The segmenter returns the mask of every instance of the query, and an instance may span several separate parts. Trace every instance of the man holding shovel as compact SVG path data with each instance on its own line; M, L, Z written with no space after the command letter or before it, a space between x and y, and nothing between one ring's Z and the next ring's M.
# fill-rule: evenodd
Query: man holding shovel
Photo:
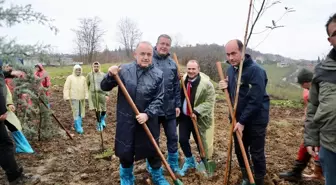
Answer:
M183 81L187 89L187 95L189 99L192 109L191 113L188 107L186 98L182 90L181 94L182 110L182 114L180 115L179 122L181 122L179 125L179 142L185 156L185 161L180 173L181 177L185 175L188 169L192 169L196 167L196 163L195 159L192 154L190 144L189 142L191 133L192 133L199 150L200 150L195 129L193 125L192 119L197 120L197 125L204 149L206 156L206 161L212 158L213 151L214 131L214 119L215 91L214 87L209 78L206 74L200 72L200 68L199 63L195 60L190 60L187 64L187 73L183 77Z
M99 115L100 121L101 122L97 122L97 129L98 131L102 131L106 126L105 120L106 116L106 102L108 98L109 93L104 91L100 89L100 84L103 79L105 75L105 73L100 71L100 63L96 60L92 65L92 72L88 73L86 80L88 86L89 92L89 110L96 110L97 112L96 113L98 117Z
M239 66L244 56L245 57L241 76L241 81L238 99L238 104L236 112L236 117L237 123L233 131L238 131L243 136L242 139L246 152L247 151L248 160L251 155L256 185L264 185L264 177L266 173L265 144L266 129L269 121L269 97L266 91L267 80L268 81L266 72L257 63L253 61L250 55L246 54L242 57L243 43L239 40L230 40L225 47L226 56L230 65L227 71L227 80L219 81L219 88L223 90L227 88L230 96L231 102L234 102L237 84ZM248 177L241 151L239 146L237 137L235 133L234 137L236 154L243 176L243 181L242 185L248 185L249 183Z
M164 100L163 107L159 113L159 117L158 122L163 125L164 131L167 138L167 143L168 157L167 161L174 172L179 172L178 155L178 141L176 119L180 113L180 104L181 106L180 97L180 88L179 75L177 72L177 68L176 64L170 56L171 41L171 37L165 34L163 34L158 37L156 45L153 51L153 65L158 68L163 72L164 84L164 90L165 88L164 96Z
M127 91L140 113L136 115L133 110L122 91L119 85L117 103L117 121L115 141L115 154L119 157L120 163L120 179L122 185L130 185L134 184L135 178L133 172L133 165L135 160L147 159L151 168L150 172L155 185L167 185L169 184L163 175L161 165L161 160L154 147L141 124L147 124L147 125L157 144L159 143L160 127L158 123L158 118L159 112L163 105L164 92L163 77L162 71L154 67L152 63L153 49L150 43L146 42L140 42L136 48L135 55L136 61L128 64L124 64L119 67L115 66L110 66L108 73L101 82L101 89L104 91L110 91L119 84L117 82L113 76L118 74Z

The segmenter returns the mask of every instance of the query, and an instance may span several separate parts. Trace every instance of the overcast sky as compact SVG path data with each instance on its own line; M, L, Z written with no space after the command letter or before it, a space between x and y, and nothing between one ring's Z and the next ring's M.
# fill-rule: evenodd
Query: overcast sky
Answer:
M121 1L101 0L7 0L7 4L13 3L18 4L32 4L34 10L41 12L55 20L54 24L61 31L55 36L48 28L37 24L22 24L7 28L1 28L1 35L6 35L10 38L16 38L19 43L26 44L34 44L38 42L55 46L57 52L74 53L74 33L70 30L78 27L78 18L99 16L102 20L102 27L106 32L102 46L103 50L107 44L109 49L114 49L119 47L116 31L117 23L119 19L126 16L137 22L143 34L142 40L146 40L154 44L158 35L162 33L167 33L173 37L177 36L182 44L210 43L224 44L231 39L237 38L243 40L248 10L249 0L171 0L167 1L149 0L125 0ZM272 26L272 20L276 21L283 17L277 24L286 26L276 29L271 32L267 31L259 34L254 34L249 44L250 48L266 53L278 54L296 59L315 59L319 56L326 55L330 49L325 28L325 23L329 16L336 12L336 0L282 0L281 4L276 5L266 11L257 24L254 33L265 31L265 26ZM285 7L295 8L296 12L290 13L282 17L285 11ZM260 5L261 0L254 0L257 9Z

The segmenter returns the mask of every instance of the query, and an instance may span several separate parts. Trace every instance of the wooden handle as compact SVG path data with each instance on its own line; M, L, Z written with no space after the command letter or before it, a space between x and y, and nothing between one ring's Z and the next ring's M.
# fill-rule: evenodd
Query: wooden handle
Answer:
M244 161L249 178L250 183L253 184L254 184L254 179L252 173L246 153L245 148L243 143L241 134L238 132L236 132L237 137L238 141L241 151ZM236 120L235 114L233 110L232 105L229 94L227 89L224 90L225 94L225 98L228 105L229 113L231 117L232 121L230 133L229 150L231 149L232 150L232 143L233 131L237 121ZM220 62L218 62L216 63L218 72L221 79L225 79ZM230 158L229 158L231 151L229 151L228 152L228 156L226 169L225 174L224 182L227 183L226 180L227 180L228 172L228 162Z
M191 117L193 124L197 139L200 151L201 158L205 158L205 152L204 148L200 135L197 123L197 119L196 121L193 117ZM185 97L187 103L187 107L191 113L193 112L191 104L187 94L187 91L185 85L183 81L183 78L181 78L180 81ZM177 70L179 75L180 75L180 72L179 63L175 52L173 55L173 56L175 63L176 61L177 66Z
M66 129L63 124L59 121L55 115L51 112L51 113L53 117L56 121L66 133L67 134L69 138L73 140L73 137L71 135ZM48 107L45 102L40 98L42 97L39 97L40 102L47 108L48 108Z
M146 133L149 138L151 142L154 146L157 152L161 159L168 171L173 180L176 181L177 179L175 175L168 164L160 149L150 131L146 123L142 124L141 124ZM132 99L126 89L118 74L112 76L114 77L114 78L122 91L122 92L126 98L127 101L136 115L139 115L140 113Z

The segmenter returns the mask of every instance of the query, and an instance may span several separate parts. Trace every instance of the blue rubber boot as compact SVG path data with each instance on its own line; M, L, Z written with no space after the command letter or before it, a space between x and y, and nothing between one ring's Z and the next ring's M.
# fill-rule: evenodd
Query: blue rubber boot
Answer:
M151 173L152 169L147 159L146 160L146 168L147 172Z
M133 164L130 168L123 168L122 165L119 166L120 170L119 168L120 177L120 181L121 185L134 185L135 178L133 172L133 166L134 168Z
M75 121L75 125L74 126L77 133L82 134L83 134L82 122L82 118L79 116L77 116Z
M179 174L182 176L185 176L186 172L190 169L192 169L196 168L196 162L194 157L192 156L188 158L187 156L185 159L185 161L183 165L182 169L181 169Z
M21 131L14 131L16 132L12 132L12 135L14 139L16 146L16 153L34 153L34 152L30 145L28 141L25 137Z
M162 168L158 168L160 169L152 169L150 173L152 177L152 180L155 185L169 185L169 184L165 177L164 177Z
M103 127L104 129L106 127L105 118L106 118L106 114L102 116L101 117L101 124Z
M174 153L169 153L168 151L168 156L167 161L171 168L174 173L176 173L180 171L179 165L178 162L178 152Z
M98 132L99 130L99 132L103 131L104 127L103 128L102 122L98 122L95 124L97 124L96 128Z

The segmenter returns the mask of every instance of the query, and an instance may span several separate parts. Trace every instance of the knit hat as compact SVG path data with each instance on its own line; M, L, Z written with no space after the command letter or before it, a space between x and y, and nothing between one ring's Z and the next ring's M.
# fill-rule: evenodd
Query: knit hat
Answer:
M313 72L312 72L309 70L305 68L303 68L298 72L297 81L300 84L302 84L306 82L311 82L313 77Z

